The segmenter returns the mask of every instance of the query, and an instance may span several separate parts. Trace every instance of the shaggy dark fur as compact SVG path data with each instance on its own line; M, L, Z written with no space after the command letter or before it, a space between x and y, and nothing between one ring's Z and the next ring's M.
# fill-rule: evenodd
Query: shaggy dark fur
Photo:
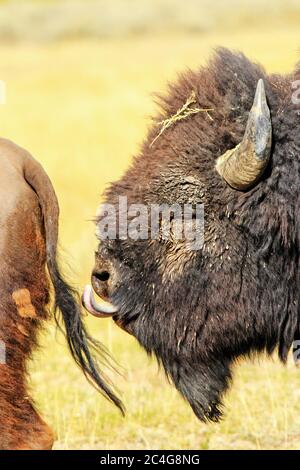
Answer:
M41 167L27 152L8 141L0 138L0 252L1 256L0 271L0 334L1 346L6 348L6 361L0 364L0 449L50 449L53 443L53 433L38 415L27 390L27 363L37 343L37 335L43 320L48 318L49 291L50 287L46 270L46 263L54 289L55 304L58 322L60 312L72 356L90 381L113 402L122 409L122 404L104 382L90 353L90 348L103 354L102 348L89 337L81 318L80 304L75 293L63 279L57 267L56 254L58 227L58 204L51 182Z
M291 101L291 82L300 76L300 70L289 76L269 75L259 66L249 61L244 55L219 49L206 68L194 73L190 71L182 75L177 83L170 85L167 95L159 98L162 112L156 119L156 123L173 115L182 107L194 89L197 96L196 107L213 108L211 121L206 113L199 113L179 122L168 129L151 145L160 128L154 124L138 156L122 179L111 185L106 194L106 201L117 204L119 195L126 195L129 203L205 203L205 243L202 251L187 253L178 243L144 240L126 240L106 241L100 244L96 265L109 265L114 275L108 285L110 298L120 309L115 319L135 336L148 353L154 353L164 367L167 374L201 420L218 420L222 413L222 396L231 381L231 366L238 357L265 350L270 354L277 348L281 360L285 362L294 339L299 338L300 305L298 292L300 283L299 251L300 241L300 127L299 109ZM263 78L273 123L273 144L271 160L262 180L252 189L244 193L232 189L220 178L215 169L216 158L241 142L259 78Z

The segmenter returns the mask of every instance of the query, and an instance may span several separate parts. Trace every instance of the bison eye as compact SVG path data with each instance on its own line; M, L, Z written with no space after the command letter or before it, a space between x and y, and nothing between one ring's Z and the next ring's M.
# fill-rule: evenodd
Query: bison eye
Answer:
M109 272L105 270L102 270L104 271L94 273L94 277L100 281L103 282L108 281L108 280L110 276Z

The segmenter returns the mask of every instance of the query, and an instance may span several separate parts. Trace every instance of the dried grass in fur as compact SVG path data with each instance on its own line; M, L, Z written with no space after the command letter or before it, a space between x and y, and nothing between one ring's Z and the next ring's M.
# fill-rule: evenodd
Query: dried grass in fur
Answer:
M166 130L179 121L185 119L194 114L201 112L205 112L211 121L213 119L209 113L209 112L214 110L211 108L206 108L190 107L197 102L195 90L191 94L185 103L173 116L158 123L161 127L159 134L155 138L151 143L150 148L156 141Z

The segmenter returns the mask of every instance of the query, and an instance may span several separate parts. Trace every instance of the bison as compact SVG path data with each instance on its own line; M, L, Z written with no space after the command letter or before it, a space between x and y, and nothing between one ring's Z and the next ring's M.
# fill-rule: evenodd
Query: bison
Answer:
M37 334L41 327L43 321L49 317L50 283L49 276L54 289L55 311L57 322L62 318L68 343L72 356L91 382L122 410L122 404L102 379L90 351L91 349L101 351L101 346L94 342L87 332L81 318L81 306L76 293L64 280L58 267L57 258L57 246L59 209L57 199L50 180L41 166L29 153L8 140L0 139L0 192L1 196L0 215L0 250L1 256L0 273L0 449L48 449L52 448L54 438L51 430L38 414L27 390L27 362L37 344Z
M270 75L260 66L248 60L244 55L221 48L217 50L207 66L195 72L188 71L181 75L176 83L170 84L167 94L158 96L160 110L139 153L123 177L105 191L105 202L116 207L116 217L123 216L118 196L126 197L129 204L203 204L205 216L203 247L197 250L188 249L186 240L140 237L119 236L119 228L115 237L101 237L91 285L86 287L83 298L84 305L95 316L111 316L121 327L134 336L148 353L155 355L178 390L189 403L197 417L204 421L218 421L223 413L222 398L232 379L232 368L238 358L260 352L272 353L275 349L284 363L295 340L299 340L300 298L298 294L300 282L300 130L299 105L292 97L292 82L300 79L300 65L289 75ZM96 220L98 231L107 214L100 210ZM174 218L170 217L171 231Z

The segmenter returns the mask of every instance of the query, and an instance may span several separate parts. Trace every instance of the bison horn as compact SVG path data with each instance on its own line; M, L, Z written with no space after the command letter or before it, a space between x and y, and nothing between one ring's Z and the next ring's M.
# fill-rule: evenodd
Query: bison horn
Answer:
M216 170L225 181L233 188L239 190L246 190L252 187L261 177L266 168L271 154L272 134L272 127L270 113L267 103L263 79L258 81L254 102L249 115L243 140L233 149L229 150L217 159L216 166Z

